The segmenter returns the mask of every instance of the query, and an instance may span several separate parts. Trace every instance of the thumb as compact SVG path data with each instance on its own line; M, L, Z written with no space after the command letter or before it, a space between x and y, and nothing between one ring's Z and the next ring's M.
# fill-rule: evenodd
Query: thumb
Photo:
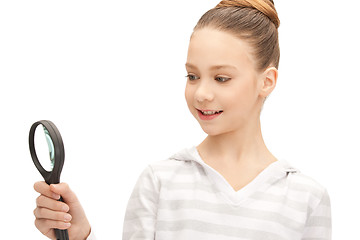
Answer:
M60 183L58 184L51 184L50 186L50 190L55 193L61 195L65 202L68 203L73 203L78 202L77 196L75 194L70 188L68 184L66 183Z

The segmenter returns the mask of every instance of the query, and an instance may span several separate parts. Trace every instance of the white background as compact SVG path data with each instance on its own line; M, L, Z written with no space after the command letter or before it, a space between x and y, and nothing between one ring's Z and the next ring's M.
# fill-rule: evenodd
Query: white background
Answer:
M171 1L166 0L102 1L1 0L0 5L0 180L0 226L2 238L11 239L46 239L35 229L33 211L37 194L33 189L33 183L42 179L31 160L28 148L28 131L33 122L43 119L52 120L60 130L65 144L66 158L61 181L68 182L80 199L99 239L121 239L123 217L127 202L138 176L149 163L164 159L181 149L199 143L206 136L188 111L184 98L186 53L190 34L200 16L219 2L214 0L193 0ZM276 89L266 103L261 117L265 142L274 155L287 160L326 187L331 195L333 219L333 239L359 239L358 224L360 195L359 152L360 121L358 92L360 87L359 67L360 41L358 1L312 0L277 0L276 5L281 21L279 32L281 50L280 75Z

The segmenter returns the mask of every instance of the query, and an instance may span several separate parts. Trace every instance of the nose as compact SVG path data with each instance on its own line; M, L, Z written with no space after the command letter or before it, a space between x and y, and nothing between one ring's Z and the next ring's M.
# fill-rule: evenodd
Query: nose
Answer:
M210 83L206 81L202 80L203 81L199 81L198 85L195 92L195 100L199 102L203 102L207 101L211 102L214 98L214 94Z

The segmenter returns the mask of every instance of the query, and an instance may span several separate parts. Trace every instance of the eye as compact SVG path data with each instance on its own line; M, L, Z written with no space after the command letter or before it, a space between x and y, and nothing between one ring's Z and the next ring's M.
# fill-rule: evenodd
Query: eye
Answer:
M224 77L216 77L215 80L219 82L225 82L230 80L232 78Z
M196 77L198 76L191 74L189 74L184 77L187 77L189 81L193 81L194 80L199 79L199 77Z

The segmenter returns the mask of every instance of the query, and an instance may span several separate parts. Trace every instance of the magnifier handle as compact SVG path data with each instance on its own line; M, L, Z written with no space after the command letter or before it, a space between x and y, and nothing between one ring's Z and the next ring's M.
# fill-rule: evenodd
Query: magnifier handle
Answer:
M54 229L55 231L56 239L59 240L69 240L68 231L65 229L66 230Z
M54 229L56 237L57 240L69 240L69 238L68 231L65 229L66 230ZM63 198L61 196L60 199L58 201L64 202Z

